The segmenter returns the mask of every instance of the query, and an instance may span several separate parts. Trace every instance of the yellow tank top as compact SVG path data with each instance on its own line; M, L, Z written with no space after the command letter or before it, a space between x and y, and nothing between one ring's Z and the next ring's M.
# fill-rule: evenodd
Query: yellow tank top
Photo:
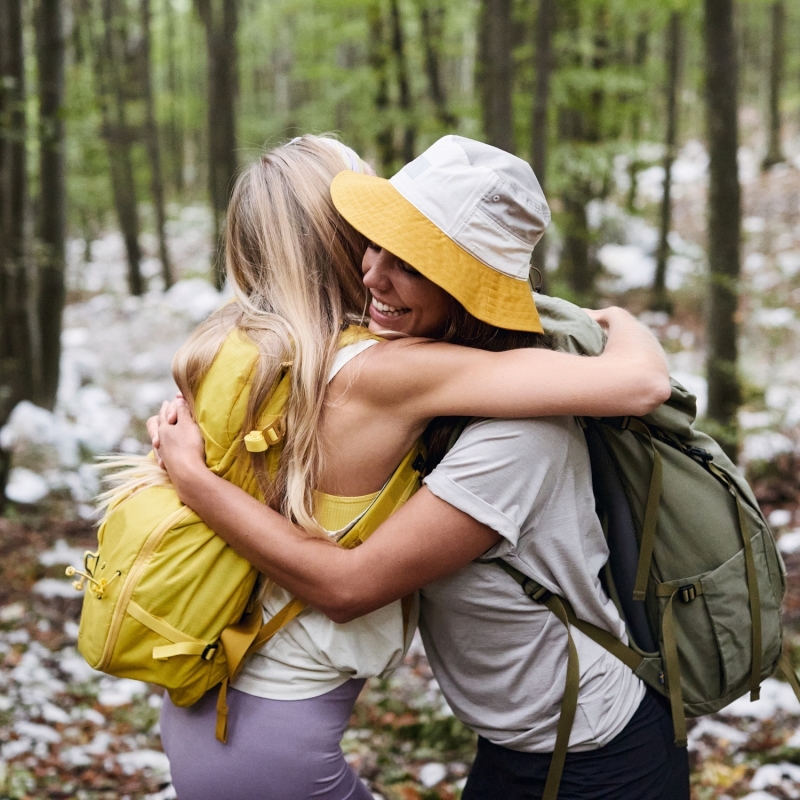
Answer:
M363 515L380 492L376 492L362 496L350 497L335 496L319 492L314 492L315 508L315 518L322 528L331 533L338 533L349 527Z

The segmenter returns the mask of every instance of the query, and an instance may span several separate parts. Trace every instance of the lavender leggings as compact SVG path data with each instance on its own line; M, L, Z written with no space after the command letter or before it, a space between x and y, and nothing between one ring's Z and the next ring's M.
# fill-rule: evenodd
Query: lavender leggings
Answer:
M173 783L179 800L372 800L372 795L345 761L340 746L340 740L347 725L353 705L364 684L364 680L351 680L327 694L309 699L288 701L265 699L228 689L228 742L224 745L215 739L217 690L212 690L190 708L178 708L165 696L160 722L163 747L170 760Z

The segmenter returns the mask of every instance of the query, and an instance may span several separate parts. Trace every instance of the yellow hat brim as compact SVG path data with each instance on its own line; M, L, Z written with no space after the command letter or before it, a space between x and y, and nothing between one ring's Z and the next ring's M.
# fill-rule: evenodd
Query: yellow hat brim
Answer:
M335 176L331 186L332 199L337 209L348 222L366 237L413 267L454 297L475 317L498 328L541 333L543 330L528 281L507 276L481 262L458 245L399 193L387 179L346 171Z

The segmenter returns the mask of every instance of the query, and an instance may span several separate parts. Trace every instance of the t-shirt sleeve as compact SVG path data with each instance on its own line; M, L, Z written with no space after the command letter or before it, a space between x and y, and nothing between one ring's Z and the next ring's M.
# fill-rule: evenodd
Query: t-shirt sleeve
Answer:
M565 428L561 418L519 420L483 420L470 424L434 471L424 480L424 484L436 496L494 530L513 547L517 545L521 528L546 505L566 460Z

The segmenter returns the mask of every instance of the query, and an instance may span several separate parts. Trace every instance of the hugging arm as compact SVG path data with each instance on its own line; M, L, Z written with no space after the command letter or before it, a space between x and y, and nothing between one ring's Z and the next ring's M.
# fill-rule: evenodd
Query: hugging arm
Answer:
M383 357L376 352L369 354L359 366L359 392L367 404L401 416L427 419L441 415L501 417L509 418L567 415L604 416L645 415L667 400L671 391L665 355L653 334L623 309L614 308L592 313L593 318L608 328L608 340L603 354L597 357L587 357L535 348L518 349L499 353L419 340L400 340L381 344L372 350L384 349Z
M210 472L204 462L202 436L185 405L179 403L177 424L168 423L166 409L159 416L159 439L172 482L182 502L189 506L220 536L265 575L336 622L346 622L378 608L466 565L498 542L499 534L443 501L424 488L378 528L364 544L352 550L343 549L326 539L313 537L236 486Z

